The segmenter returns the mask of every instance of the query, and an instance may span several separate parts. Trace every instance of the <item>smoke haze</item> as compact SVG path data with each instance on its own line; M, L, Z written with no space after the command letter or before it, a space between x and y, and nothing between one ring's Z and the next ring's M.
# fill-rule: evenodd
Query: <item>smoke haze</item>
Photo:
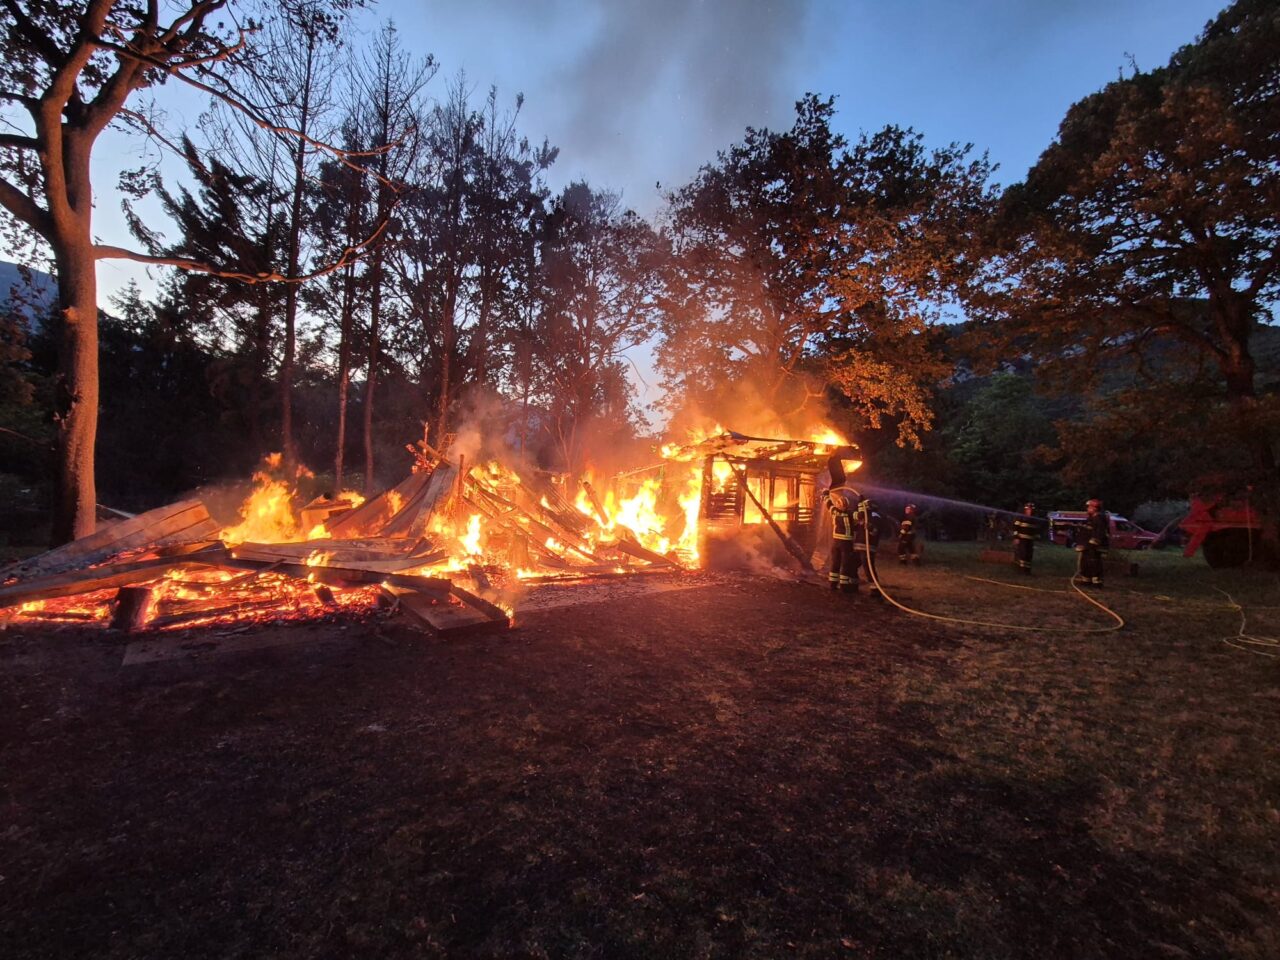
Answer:
M546 134L563 151L552 176L558 182L586 175L594 184L605 170L607 179L597 185L624 188L624 203L648 214L660 205L655 180L667 187L682 184L719 150L740 139L746 126L789 126L801 90L795 89L794 70L800 58L812 0L606 0L589 5L571 0L439 0L418 2L419 11L425 8L426 24L400 23L406 33L420 36L423 50L435 49L432 36L449 37L450 51L440 51L445 76L465 66L469 81L483 90L493 81L508 101L522 90L533 91L524 108L524 129ZM401 20L407 11L388 4L381 10ZM494 46L500 46L506 56L495 57Z

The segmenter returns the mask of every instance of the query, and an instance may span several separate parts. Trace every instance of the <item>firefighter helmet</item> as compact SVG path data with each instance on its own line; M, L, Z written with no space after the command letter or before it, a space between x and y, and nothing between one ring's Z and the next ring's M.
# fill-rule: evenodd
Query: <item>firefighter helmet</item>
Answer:
M847 512L854 512L861 497L857 490L847 486L838 486L830 489L827 494L836 509Z
M1029 515L1033 513L1035 509L1035 504L1031 502L1028 502L1023 505L1023 510L1025 514Z
M1086 503L1086 508L1091 509L1100 510L1102 507L1102 501L1096 498L1091 498Z
M908 504L905 508L905 516L914 516L918 511L918 507L914 504Z

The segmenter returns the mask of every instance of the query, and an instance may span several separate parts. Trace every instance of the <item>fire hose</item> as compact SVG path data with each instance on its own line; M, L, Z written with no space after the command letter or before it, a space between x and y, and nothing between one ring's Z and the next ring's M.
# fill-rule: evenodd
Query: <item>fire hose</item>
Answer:
M1073 577L1069 581L1070 587L1084 599L1110 616L1115 622L1106 626L1086 628L1033 626L945 616L910 607L900 602L887 592L879 581L871 545L871 516L864 506L858 509L862 513L864 542L867 553L867 567L874 585L884 599L907 614L941 622L973 626L979 626L1025 632L1046 632L1096 634L1118 631L1126 625L1124 619L1113 610L1081 590Z

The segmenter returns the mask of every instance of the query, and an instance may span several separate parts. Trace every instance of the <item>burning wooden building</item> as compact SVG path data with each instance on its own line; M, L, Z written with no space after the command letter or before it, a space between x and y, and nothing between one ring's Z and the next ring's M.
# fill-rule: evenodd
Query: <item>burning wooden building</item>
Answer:
M823 517L819 499L822 476L832 455L839 453L847 475L862 467L855 448L829 432L818 439L788 439L751 436L726 430L693 444L663 447L664 458L695 464L700 479L699 554L707 566L735 566L749 553L776 557L784 550L804 565L816 544Z
M218 525L200 500L177 504L107 526L97 534L0 571L0 625L30 619L109 623L126 630L181 629L203 625L311 617L391 603L440 633L507 628L514 598L523 586L549 581L680 573L711 565L733 566L736 554L787 551L806 567L823 512L818 509L818 476L842 440L775 440L724 431L685 445L664 447L661 465L619 478L579 478L576 500L568 478L490 461L474 463L421 444L414 470L403 482L366 501L356 493L310 498L281 475L279 458L269 461L240 510L238 523Z

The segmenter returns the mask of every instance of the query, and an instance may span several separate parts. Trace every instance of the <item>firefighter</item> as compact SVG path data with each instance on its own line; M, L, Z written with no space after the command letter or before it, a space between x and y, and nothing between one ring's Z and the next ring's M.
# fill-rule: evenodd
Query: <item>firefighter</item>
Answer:
M855 515L861 495L856 490L842 485L829 489L824 498L826 506L831 514L833 526L828 578L831 590L857 593L857 560L854 553Z
M877 599L884 599L876 583L875 559L879 544L881 516L872 500L866 499L858 503L853 525L854 538L853 542L856 559L855 571L862 570L869 585L871 596ZM857 578L855 574L854 583L856 590Z
M909 563L919 565L921 558L921 546L917 541L916 520L919 508L914 504L909 504L905 507L903 519L899 527L898 546L898 557L900 564L905 565Z
M1014 555L1015 563L1023 574L1028 575L1032 574L1032 562L1035 542L1038 537L1037 525L1032 519L1034 512L1034 503L1025 503L1022 509L1022 515L1016 518L1013 525L1014 529Z
M1079 534L1076 547L1079 554L1079 565L1076 579L1079 583L1100 588L1103 586L1104 565L1103 560L1104 553L1109 546L1109 517L1102 509L1102 502L1096 498L1088 500L1086 504L1087 516L1084 528Z

